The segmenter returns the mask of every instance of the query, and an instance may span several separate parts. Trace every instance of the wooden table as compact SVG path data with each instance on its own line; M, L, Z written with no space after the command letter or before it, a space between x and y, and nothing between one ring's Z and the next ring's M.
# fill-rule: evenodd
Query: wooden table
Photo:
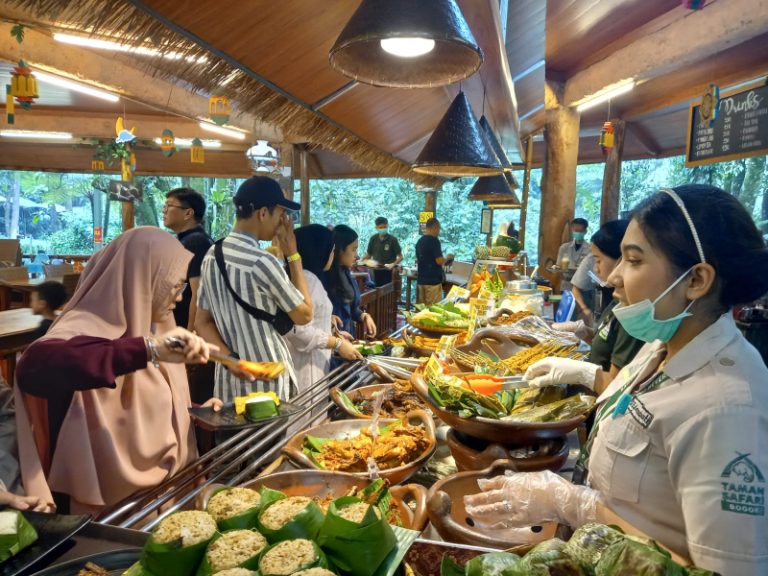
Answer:
M31 295L35 288L46 281L55 281L63 283L63 277L37 277L39 278L14 280L0 280L0 311L10 310L11 304L12 292L20 292L22 295L22 306L26 308L30 306Z
M0 311L0 362L3 366L3 371L8 383L12 385L16 361L16 354L28 346L34 339L34 333L41 321L41 317L33 315L31 308L21 308L12 310Z

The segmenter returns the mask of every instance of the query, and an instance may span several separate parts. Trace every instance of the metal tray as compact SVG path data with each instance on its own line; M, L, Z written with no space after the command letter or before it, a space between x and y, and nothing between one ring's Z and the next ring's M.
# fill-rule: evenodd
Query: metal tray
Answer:
M140 558L141 548L135 548L131 549L124 549L94 554L74 559L64 563L52 566L31 576L77 576L78 572L89 562L97 565L109 571L112 576L120 576Z
M234 403L226 403L218 413L211 408L195 407L189 408L190 415L198 427L208 431L237 430L259 427L292 415L302 410L302 406L281 400L278 410L280 414L257 421L252 421L241 415L235 413Z
M0 563L0 576L15 576L23 573L31 566L45 557L68 540L89 523L92 518L88 515L72 515L50 514L28 511L24 511L23 515L32 525L38 533L38 540L32 544L4 562Z

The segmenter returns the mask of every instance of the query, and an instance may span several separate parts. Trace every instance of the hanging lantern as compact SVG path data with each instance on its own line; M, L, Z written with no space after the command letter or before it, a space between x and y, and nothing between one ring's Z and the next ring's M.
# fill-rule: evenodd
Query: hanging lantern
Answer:
M378 86L416 88L434 87L454 83L470 76L479 69L483 61L483 55L458 5L456 0L363 0L346 24L329 53L329 64L337 71L357 81Z
M600 131L599 144L601 148L604 155L608 155L614 146L614 127L612 122L608 121L604 123L601 133Z
M11 76L11 92L17 103L24 109L30 108L35 99L39 98L39 92L37 79L32 74L31 70L23 60L19 60L18 66L14 67Z
M504 149L489 123L485 115L484 115L479 119L479 124L485 137L499 160L504 171L507 172L512 171L512 165Z
M161 136L161 142L160 147L165 157L169 157L173 155L176 150L175 141L175 137L173 133L170 129L164 129Z
M216 95L209 98L209 117L218 125L222 125L229 121L231 113L231 103L229 98L221 95Z
M279 172L279 163L278 158L279 154L277 150L269 145L267 141L263 140L258 140L256 144L249 148L246 152L246 156L249 161L251 168L254 173L274 173Z
M502 172L502 167L486 138L473 112L468 98L463 91L458 94L424 146L412 168L415 172L437 176L452 177L477 176L489 176Z
M193 139L191 148L190 149L190 157L191 163L196 163L203 164L205 160L204 148L200 139L196 137Z
M15 105L14 98L12 94L12 89L11 85L6 85L6 107L7 123L10 125L14 124L15 120Z
M467 197L468 200L480 200L488 202L502 203L506 205L517 207L521 205L519 200L514 191L516 184L514 177L510 173L478 178ZM507 178L507 174L513 178Z
M92 171L99 172L103 172L105 169L105 164L104 160L94 158L91 163L91 167Z

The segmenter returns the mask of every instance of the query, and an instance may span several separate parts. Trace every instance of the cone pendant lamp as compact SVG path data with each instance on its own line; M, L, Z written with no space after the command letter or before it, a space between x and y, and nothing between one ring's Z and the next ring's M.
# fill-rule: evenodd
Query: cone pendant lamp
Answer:
M415 172L437 176L451 177L482 176L498 174L502 171L502 167L486 139L478 122L475 117L468 99L464 92L459 92L420 153L412 168Z
M491 147L499 160L504 172L512 170L512 166L502 146L490 125L485 115L480 118L479 123Z
M470 76L480 68L484 56L455 0L363 0L342 31L329 53L329 63L337 71L360 82L380 86L413 88L438 86L453 83Z
M488 206L510 208L519 208L521 204L513 188L516 184L511 174L504 173L492 176L478 178L471 190L467 198L469 200L475 200L486 201ZM509 178L512 177L511 184Z

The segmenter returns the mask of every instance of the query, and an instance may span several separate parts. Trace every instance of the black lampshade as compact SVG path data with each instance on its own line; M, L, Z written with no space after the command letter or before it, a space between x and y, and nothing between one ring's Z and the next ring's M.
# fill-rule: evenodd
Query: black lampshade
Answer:
M489 123L485 115L484 115L479 119L479 124L491 147L499 160L504 171L512 171L512 166L504 150Z
M464 92L460 92L456 97L434 131L411 168L416 172L438 176L452 177L475 176L486 176L500 173L502 168L473 113L470 103Z
M470 76L480 68L484 57L455 0L363 0L342 31L329 53L329 64L339 72L358 81L378 86L403 87L428 87L449 84ZM434 48L429 52L413 57L396 56L381 48L381 40L415 38L434 41Z
M502 203L507 207L520 207L520 202L518 198L505 175L497 175L478 178L471 190L467 198L469 200L478 200L487 201L489 205L494 205L498 203Z

